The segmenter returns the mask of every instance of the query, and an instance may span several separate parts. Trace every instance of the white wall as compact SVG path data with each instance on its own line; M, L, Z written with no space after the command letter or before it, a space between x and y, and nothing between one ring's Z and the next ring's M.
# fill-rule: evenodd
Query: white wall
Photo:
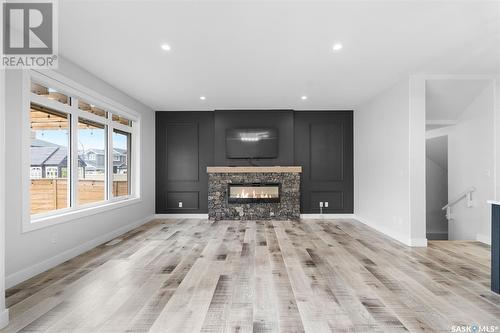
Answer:
M453 220L449 225L449 238L456 240L478 240L489 242L491 238L490 206L485 202L495 196L494 162L495 138L494 118L494 84L489 84L464 112L459 120L458 124L449 128L448 145L448 159L449 189L448 193L450 200L473 185L477 190L473 194L474 208L466 208L465 201L462 201L453 207L452 212Z
M425 162L426 158L425 151L426 136L425 132L426 118L425 112L426 108L426 81L422 75L411 75L409 81L409 137L409 170L410 222L409 241L411 246L427 246L425 218L426 220L426 203Z
M114 88L82 69L64 59L60 59L58 72L77 82L142 114L141 125L141 185L142 201L136 204L46 228L22 234L22 222L21 150L26 149L21 146L21 110L22 100L21 95L22 75L20 71L11 70L7 72L7 105L6 122L8 126L6 130L6 154L7 158L6 169L7 174L6 185L8 193L6 200L6 268L6 282L9 287L19 282L66 260L129 229L133 226L150 220L154 213L154 145L154 111Z
M372 100L358 107L354 112L354 144L355 166L354 170L355 178L355 215L362 222L406 244L411 245L410 232L410 189L409 174L410 170L409 149L410 144L409 137L410 116L409 111L409 80L404 80Z
M8 323L8 312L5 308L5 233L5 71L0 69L0 328L5 327Z
M355 215L362 222L408 245L419 246L426 246L426 237L425 134L425 76L414 76L407 80L403 80L390 89L355 110ZM492 84L467 108L459 124L453 128L454 135L450 134L449 145L456 147L455 151L449 150L449 199L471 186L476 186L479 190L474 194L476 207L467 210L463 207L456 207L453 214L456 220L450 233L450 239L471 239L489 242L490 234L490 207L486 204L486 200L499 197L500 153L499 135L495 133L495 122L500 129L500 110L497 102L497 115L495 119L493 97L499 95Z
M494 196L492 199L495 200L500 201L500 75L498 75L494 83L495 97L495 136L494 140L495 144L495 157L496 155L495 164L495 180L496 186Z

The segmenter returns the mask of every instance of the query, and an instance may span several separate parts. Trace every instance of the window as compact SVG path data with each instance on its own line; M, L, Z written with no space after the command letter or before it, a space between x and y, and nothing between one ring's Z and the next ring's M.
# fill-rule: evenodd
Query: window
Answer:
M64 94L52 88L48 88L40 84L39 84L32 82L31 87L31 92L38 95L45 97L50 100L52 100L65 104L69 104L69 98Z
M58 168L56 167L46 167L45 170L45 178L49 178L51 179L58 178Z
M129 169L130 165L128 157L130 152L130 143L131 135L132 134L115 129L112 136L114 157L113 170L113 196L117 197L129 195L130 193L130 182L129 178L130 174Z
M30 135L31 139L30 150L30 191L31 213L36 214L45 213L55 211L69 207L69 195L68 178L67 173L60 176L58 166L67 168L68 158L70 115L32 102L30 110Z
M40 167L30 167L30 178L33 179L38 179L42 178L42 168Z
M128 119L127 118L112 114L112 120L126 126L132 126L132 121L131 121Z
M92 161L94 162L92 166L92 174L84 172L78 179L78 204L82 205L101 201L105 200L106 196L105 176L106 174L106 160L105 155L106 141L105 137L106 133L106 126L102 124L79 117L78 127L79 160L84 160L85 152L92 148L93 153L89 154L89 161L91 156L93 157ZM102 152L98 154L94 152Z
M107 112L103 109L95 106L95 105L79 100L78 103L78 108L83 111L84 111L97 115L101 117L107 118Z
M31 86L30 117L30 148L29 153L30 169L30 192L29 209L31 220L36 222L63 216L68 212L83 214L91 208L114 202L137 198L133 177L130 153L137 121L121 115L119 110L115 110L114 106L108 107L91 104L88 100L99 101L96 97L79 98L81 89L71 94L72 88L61 86L58 82L46 79L59 87L52 88L50 84L42 83L46 80L37 74L31 75L41 78L41 82L32 81Z

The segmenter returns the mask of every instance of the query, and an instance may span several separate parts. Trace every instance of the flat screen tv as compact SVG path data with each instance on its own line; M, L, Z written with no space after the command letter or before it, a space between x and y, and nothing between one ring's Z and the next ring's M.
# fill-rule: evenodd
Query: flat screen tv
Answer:
M230 159L267 159L276 158L278 155L278 130L275 128L234 128L226 130L226 157Z

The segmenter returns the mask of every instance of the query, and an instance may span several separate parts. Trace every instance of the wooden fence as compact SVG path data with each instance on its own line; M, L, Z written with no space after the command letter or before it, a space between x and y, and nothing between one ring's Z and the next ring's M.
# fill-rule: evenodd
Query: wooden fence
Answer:
M38 214L68 207L68 183L67 179L32 179L30 191L31 199L31 214ZM104 200L105 188L103 180L79 180L78 185L78 202L80 205L97 202ZM123 196L128 194L128 180L113 181L113 188L112 190L113 196Z

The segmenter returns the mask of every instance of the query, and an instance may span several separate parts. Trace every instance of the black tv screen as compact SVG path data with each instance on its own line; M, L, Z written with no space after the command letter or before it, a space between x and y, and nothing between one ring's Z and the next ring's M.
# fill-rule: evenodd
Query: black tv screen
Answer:
M248 159L253 158L257 159L276 158L278 155L278 130L275 128L235 128L226 130L226 157L230 159Z

